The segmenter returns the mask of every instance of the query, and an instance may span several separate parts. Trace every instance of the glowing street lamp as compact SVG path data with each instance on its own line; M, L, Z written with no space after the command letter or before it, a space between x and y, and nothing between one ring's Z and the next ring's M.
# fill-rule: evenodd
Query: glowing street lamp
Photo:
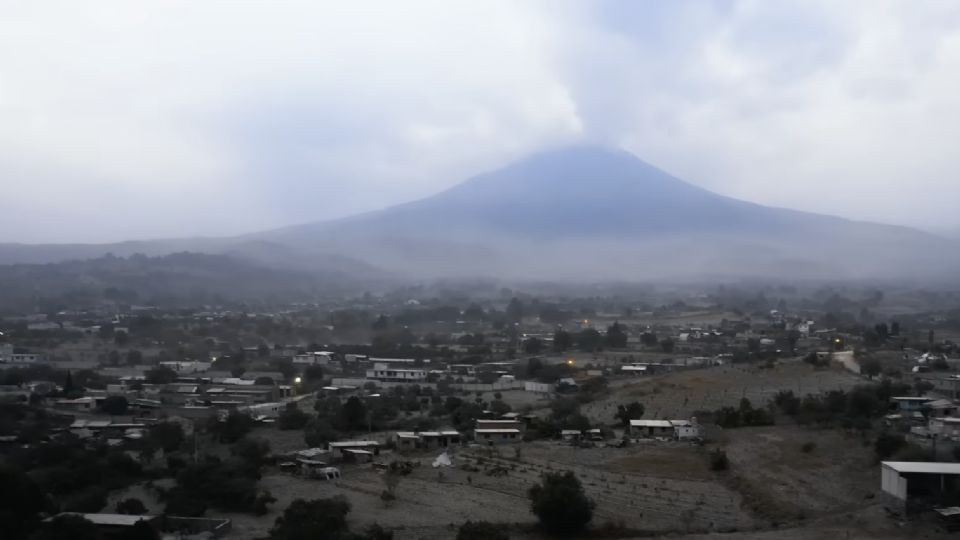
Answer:
M297 376L299 377L295 377L294 382L296 384L300 384L302 381L301 377Z

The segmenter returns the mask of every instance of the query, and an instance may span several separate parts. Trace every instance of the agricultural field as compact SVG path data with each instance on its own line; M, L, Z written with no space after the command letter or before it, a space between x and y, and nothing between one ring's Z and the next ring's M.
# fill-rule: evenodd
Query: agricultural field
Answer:
M625 448L578 448L558 442L537 442L489 448L463 448L453 454L453 467L436 469L430 465L436 454L401 455L384 452L380 461L409 460L415 464L411 473L403 477L396 489L396 500L386 504L380 496L385 488L382 474L370 465L341 466L343 478L334 482L307 479L269 469L259 484L278 499L269 515L257 517L246 514L230 515L238 538L262 538L282 509L296 498L316 498L343 495L353 504L352 525L359 528L375 523L396 529L396 539L451 538L457 525L471 518L509 524L517 530L516 538L526 538L534 522L526 492L546 472L571 470L580 478L589 497L596 502L594 525L610 524L646 535L682 535L817 527L839 515L856 515L875 505L879 484L870 449L857 438L838 431L815 431L793 426L730 430L708 447L672 442L639 443ZM710 471L706 452L716 444L726 449L731 464L729 472ZM864 526L843 521L841 529L826 527L821 534ZM815 448L805 453L803 444L815 440ZM744 539L765 537L742 535Z
M432 463L440 451L406 454L385 450L377 458L378 463L409 462L412 466L394 488L395 500L383 500L387 476L371 464L339 464L343 477L334 481L307 479L267 465L257 486L277 499L266 514L226 513L233 523L232 537L249 540L266 537L276 518L295 500L344 496L353 507L348 520L353 531L375 524L394 530L396 540L454 538L458 526L468 520L483 520L505 525L514 539L539 539L527 492L547 472L573 471L595 504L593 528L617 532L612 537L655 537L746 540L818 538L894 538L904 533L879 505L879 474L870 440L844 430L804 428L782 418L780 425L723 430L711 425L705 443L641 440L622 448L602 446L583 448L551 439L493 447L467 446L451 451L452 467L433 468ZM769 367L733 365L679 371L643 378L612 378L607 394L581 409L595 423L613 425L617 405L637 400L646 406L645 418L686 418L727 405L736 406L744 396L761 408L779 391L789 390L798 395L850 388L866 381L843 369L814 367L799 360L786 360ZM274 426L257 426L250 435L268 440L275 456L305 447L302 430L281 431ZM515 390L503 392L501 398L516 410L527 408L547 412L549 401L542 396ZM130 495L142 499L151 510L159 511L163 506L149 487L141 483L111 497L110 504ZM711 471L710 452L722 448L729 460L729 470ZM356 437L387 441L393 432L360 433ZM930 527L917 529L928 534Z
M615 381L608 396L584 406L582 410L591 420L608 423L613 421L617 405L637 400L645 405L645 419L685 419L695 415L696 411L713 411L724 406L736 406L744 396L756 407L764 407L779 391L788 390L799 396L822 393L830 390L847 389L865 381L851 373L837 369L817 369L798 360L786 360L768 368L755 365L730 365L688 370L642 378Z

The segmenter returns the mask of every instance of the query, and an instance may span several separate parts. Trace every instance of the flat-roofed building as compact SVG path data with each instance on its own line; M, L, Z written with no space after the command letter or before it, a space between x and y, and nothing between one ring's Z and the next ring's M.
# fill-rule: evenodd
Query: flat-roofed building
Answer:
M638 419L636 420L630 420L630 424L629 431L631 436L640 437L672 437L674 433L674 427L670 420L648 420Z
M960 463L920 462L902 462L889 461L881 463L881 488L887 506L899 511L912 512L942 507L946 501L955 500L960 494Z
M519 429L511 428L490 428L486 429L474 429L475 442L490 444L502 444L518 442L522 441L522 435Z

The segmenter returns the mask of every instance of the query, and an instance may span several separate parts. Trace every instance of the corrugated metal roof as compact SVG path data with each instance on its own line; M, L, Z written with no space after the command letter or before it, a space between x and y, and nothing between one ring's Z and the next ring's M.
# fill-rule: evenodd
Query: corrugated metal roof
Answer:
M140 515L112 514L87 513L70 513L66 512L60 515L73 515L82 517L91 522L97 525L128 526L134 525L140 521L149 521L154 519L158 516Z
M960 463L919 462L904 462L884 461L882 465L890 468L899 473L915 473L938 474L953 474L960 475Z
M332 448L345 448L354 447L375 446L379 446L379 443L375 441L370 441L345 441L331 442L327 445Z
M630 420L631 427L651 427L672 428L673 424L668 420Z

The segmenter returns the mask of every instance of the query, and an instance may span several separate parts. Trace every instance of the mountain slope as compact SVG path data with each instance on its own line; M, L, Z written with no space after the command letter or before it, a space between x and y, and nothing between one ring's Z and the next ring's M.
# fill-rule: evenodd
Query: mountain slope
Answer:
M301 225L234 238L149 241L97 246L0 246L0 261L42 262L77 256L97 256L109 250L120 256L138 252L154 255L186 250L223 254L274 267L326 272L360 280L392 275L411 278L478 276L524 279L592 281L605 280L694 279L758 277L796 279L914 278L923 280L952 278L960 267L954 242L908 228L851 221L841 218L759 205L718 195L678 179L623 151L587 146L578 146L543 152L494 171L477 176L436 195L424 199L344 219Z
M414 275L487 275L533 279L651 279L671 277L717 277L762 276L792 278L928 277L940 274L944 257L931 257L950 246L945 240L907 228L851 221L835 217L762 206L718 195L677 179L625 152L593 147L575 147L541 153L491 173L480 175L432 197L343 220L292 227L257 235L264 239L305 249L352 254L375 265Z

